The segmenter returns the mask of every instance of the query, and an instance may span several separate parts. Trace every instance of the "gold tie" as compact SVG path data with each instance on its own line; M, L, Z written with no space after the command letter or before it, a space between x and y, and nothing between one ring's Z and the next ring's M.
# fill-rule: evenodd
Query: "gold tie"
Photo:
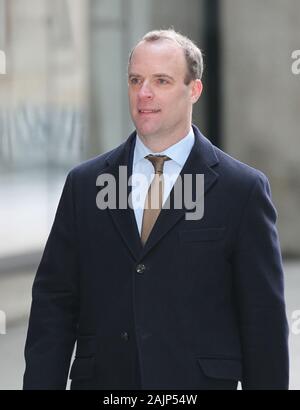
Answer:
M155 174L153 179L149 187L145 202L144 209L142 225L141 236L141 240L144 246L156 221L162 208L163 196L164 183L163 176L163 169L165 161L170 160L169 156L157 155L149 155L144 158L149 160L152 164L155 170Z

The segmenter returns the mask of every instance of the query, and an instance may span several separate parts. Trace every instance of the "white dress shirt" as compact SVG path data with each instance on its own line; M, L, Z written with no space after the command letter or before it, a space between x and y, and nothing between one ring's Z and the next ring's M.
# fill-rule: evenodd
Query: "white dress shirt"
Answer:
M151 162L147 159L145 157L150 154L155 155L165 155L172 159L164 162L164 189L163 202L164 204L169 195L177 178L181 171L189 155L194 143L195 136L192 127L188 134L177 143L163 151L154 153L149 148L145 146L138 135L136 137L136 141L133 158L132 181L131 180L132 188L131 199L139 232L141 234L142 221L145 201L148 190L154 176L154 168Z

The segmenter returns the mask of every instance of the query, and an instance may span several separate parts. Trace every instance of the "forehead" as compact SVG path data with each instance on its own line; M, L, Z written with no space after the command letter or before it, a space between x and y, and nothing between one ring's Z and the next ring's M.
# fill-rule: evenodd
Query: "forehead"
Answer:
M162 72L168 72L179 75L186 72L186 61L183 49L172 40L164 39L151 42L142 41L135 48L132 55L129 67L129 73L134 72L142 75L145 72L149 73Z

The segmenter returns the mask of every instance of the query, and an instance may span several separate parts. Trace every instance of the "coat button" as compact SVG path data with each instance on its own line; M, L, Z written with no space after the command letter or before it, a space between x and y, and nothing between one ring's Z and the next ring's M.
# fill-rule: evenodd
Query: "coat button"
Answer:
M129 337L128 333L126 332L122 332L121 335L121 339L124 341L128 341Z
M136 268L136 272L140 274L143 273L144 273L145 269L146 271L146 266L143 264L138 264Z

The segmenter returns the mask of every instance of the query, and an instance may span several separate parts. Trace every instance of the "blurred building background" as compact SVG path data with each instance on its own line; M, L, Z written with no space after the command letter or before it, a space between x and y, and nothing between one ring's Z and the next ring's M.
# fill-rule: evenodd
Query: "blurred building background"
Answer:
M6 53L6 75L0 75L0 310L6 313L6 334L0 334L0 388L20 388L23 369L23 351L32 280L50 229L66 175L69 169L82 161L112 148L122 142L133 129L127 105L127 60L130 50L140 37L151 29L173 27L193 39L205 53L204 93L194 110L194 122L209 139L233 156L263 171L271 182L273 200L279 213L278 226L286 269L287 299L289 318L294 310L300 310L300 262L300 220L299 215L300 193L300 76L292 73L292 52L300 48L300 1L293 0L183 0L0 0L0 49ZM291 334L292 360L292 388L300 388L296 370L300 370L300 335Z

